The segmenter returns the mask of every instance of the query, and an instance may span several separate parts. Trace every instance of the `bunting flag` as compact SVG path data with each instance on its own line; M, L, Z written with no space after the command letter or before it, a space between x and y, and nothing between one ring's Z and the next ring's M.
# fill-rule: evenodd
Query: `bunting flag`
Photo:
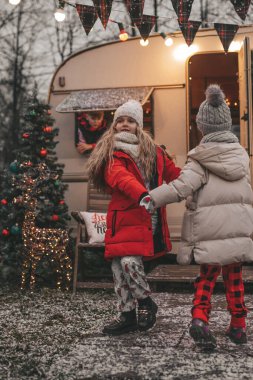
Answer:
M96 11L101 21L104 28L105 30L106 28L111 11L112 7L112 4L113 0L93 0L93 2L95 6Z
M225 52L228 52L229 47L239 27L238 25L226 24L214 23L214 28L215 28L223 46Z
M142 20L144 6L145 0L125 0L126 7L131 19L132 23L137 25L137 26L141 24L141 20Z
M188 46L190 46L192 43L199 28L201 24L201 21L189 21L186 23L181 24L178 19L178 22L182 33Z
M148 39L150 33L155 24L156 19L155 16L143 15L141 21L137 26L139 30L141 36L144 41Z
M245 20L248 12L251 1L252 0L230 0L234 7L236 12L243 21Z
M173 7L178 17L179 23L182 24L187 24L187 23L189 19L192 7L194 0L171 0L172 2Z
M94 6L89 6L81 4L76 4L76 9L78 13L80 19L86 34L90 34L89 33L96 21L98 17L96 10Z

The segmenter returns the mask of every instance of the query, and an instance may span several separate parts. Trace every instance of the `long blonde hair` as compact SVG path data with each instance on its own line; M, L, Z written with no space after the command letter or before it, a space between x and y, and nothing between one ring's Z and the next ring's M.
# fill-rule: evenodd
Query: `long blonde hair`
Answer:
M105 170L107 165L111 166L113 162L114 145L115 137L114 137L116 132L114 128L115 124L114 124L105 132L96 145L88 161L88 173L89 179L94 185L97 189L101 191L105 191L107 187L105 180ZM142 167L148 179L151 179L153 172L156 159L156 147L155 143L149 134L137 125L137 130L136 134L139 140L140 151L139 156L139 160Z

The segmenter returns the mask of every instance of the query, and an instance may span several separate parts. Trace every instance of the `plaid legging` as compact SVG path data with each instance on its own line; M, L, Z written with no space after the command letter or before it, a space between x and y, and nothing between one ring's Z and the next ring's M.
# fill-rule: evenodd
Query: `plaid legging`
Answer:
M227 308L231 315L231 326L236 327L245 327L245 319L247 315L247 309L244 302L244 285L242 279L242 265L238 263L223 266L215 265L200 265L200 274L196 279L194 285L195 289L195 293L193 301L192 317L201 319L206 322L208 322L211 310L211 297L218 276L222 270L222 273L226 294Z

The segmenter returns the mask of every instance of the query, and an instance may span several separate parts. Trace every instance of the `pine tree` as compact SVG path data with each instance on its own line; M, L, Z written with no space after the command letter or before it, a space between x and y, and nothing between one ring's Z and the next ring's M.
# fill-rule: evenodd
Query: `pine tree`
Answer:
M14 153L16 158L3 173L1 180L0 203L0 257L2 274L5 278L10 279L19 278L23 256L22 233L22 226L25 209L22 203L22 179L27 172L41 163L45 163L50 171L50 175L46 181L44 181L38 197L38 206L36 219L36 223L38 227L66 228L67 222L70 218L68 214L68 208L64 200L64 195L67 185L63 184L61 179L64 165L58 163L55 150L56 144L55 138L58 134L58 129L53 127L55 121L51 116L50 106L39 101L35 89L32 97L26 101L24 114L19 135L19 143ZM40 270L43 275L43 265L50 274L47 263L43 262Z

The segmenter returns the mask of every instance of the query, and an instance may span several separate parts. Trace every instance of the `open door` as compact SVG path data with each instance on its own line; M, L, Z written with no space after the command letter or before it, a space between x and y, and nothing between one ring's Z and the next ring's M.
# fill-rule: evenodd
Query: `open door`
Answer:
M239 89L240 111L240 139L241 145L245 147L250 157L251 175L252 180L253 178L253 144L252 137L253 139L252 122L252 89L251 66L251 59L250 42L249 37L245 37L243 44L239 52L238 56L239 78Z

